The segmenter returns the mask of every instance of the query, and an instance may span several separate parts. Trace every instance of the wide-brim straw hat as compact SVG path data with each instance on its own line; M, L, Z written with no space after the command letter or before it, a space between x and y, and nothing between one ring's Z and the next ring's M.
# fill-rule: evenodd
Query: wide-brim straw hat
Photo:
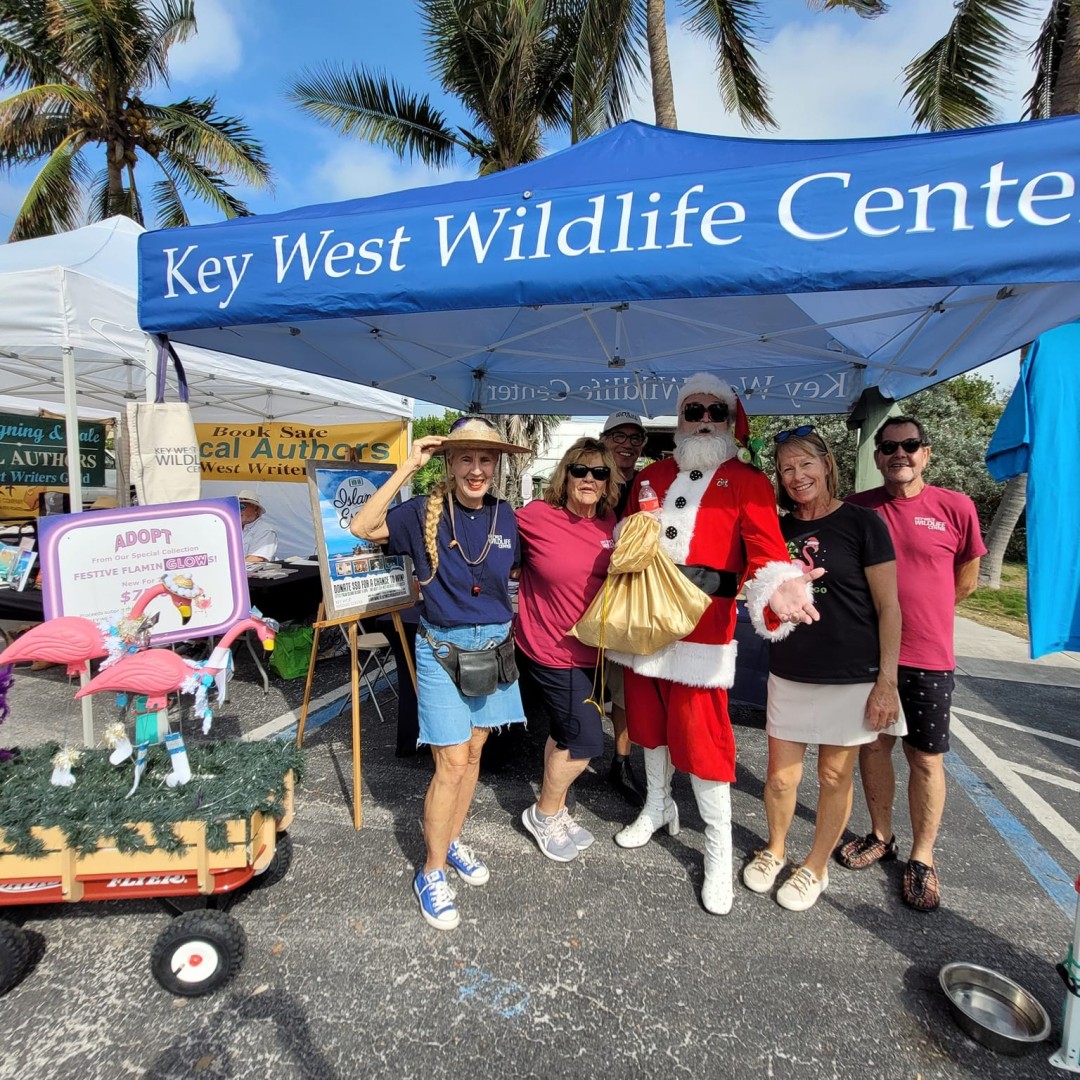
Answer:
M501 453L532 453L530 448L503 441L499 432L491 420L479 416L466 416L455 421L437 453L441 454L453 449L486 449Z
M238 494L237 497L240 504L248 503L253 505L261 511L265 509L257 493L251 489L241 489Z

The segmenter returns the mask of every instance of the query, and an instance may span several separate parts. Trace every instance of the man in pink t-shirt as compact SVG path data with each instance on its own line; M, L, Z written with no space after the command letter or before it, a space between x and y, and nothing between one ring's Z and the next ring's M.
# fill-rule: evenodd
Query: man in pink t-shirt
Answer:
M889 527L896 553L899 598L903 622L899 666L899 694L908 729L903 743L910 770L909 797L913 839L903 885L903 900L916 910L932 911L939 905L940 889L933 849L943 814L946 790L943 757L949 748L949 721L954 679L954 605L975 591L979 559L985 552L974 504L965 494L929 485L922 478L932 450L920 422L907 416L888 419L875 435L875 461L884 478L884 486L850 496L848 502L876 510ZM866 836L846 843L837 852L837 860L850 869L860 869L898 854L891 825L895 782L891 753L896 737L883 734L860 751L860 770L873 830Z

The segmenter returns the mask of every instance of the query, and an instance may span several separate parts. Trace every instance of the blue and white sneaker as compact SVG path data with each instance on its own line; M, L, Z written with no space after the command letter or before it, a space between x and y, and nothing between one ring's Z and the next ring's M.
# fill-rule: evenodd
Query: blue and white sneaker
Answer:
M460 916L456 907L454 895L447 882L445 872L441 870L434 870L426 874L421 868L414 881L414 890L419 902L422 916L429 925L441 930L451 930L459 926Z
M490 872L487 866L473 853L469 847L456 840L451 842L447 854L447 862L455 871L460 879L469 885L478 886L486 885L490 878Z

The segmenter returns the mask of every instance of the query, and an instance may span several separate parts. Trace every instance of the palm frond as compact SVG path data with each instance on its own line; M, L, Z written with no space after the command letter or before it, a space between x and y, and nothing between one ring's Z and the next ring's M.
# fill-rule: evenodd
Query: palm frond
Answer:
M162 170L177 188L181 188L199 200L217 209L227 218L250 216L251 210L229 190L230 185L222 176L196 160L164 150L157 160ZM155 187L156 199L159 194Z
M165 106L142 105L142 110L153 126L155 136L173 152L204 163L212 169L260 189L271 190L271 170L261 145L251 137L250 129L239 118L215 115L216 98L198 100L187 98L180 102Z
M862 18L875 18L889 11L889 4L882 0L806 0L807 4L812 10L825 11L840 9L853 11Z
M36 83L59 81L61 72L61 59L57 44L49 34L45 11L46 0L1 0L0 5L0 87L22 87Z
M902 102L909 101L914 111L913 123L916 128L943 130L994 123L998 114L992 98L998 91L1006 61L1017 49L1018 39L1007 23L1030 16L1033 10L1027 0L961 0L948 30L937 42L905 67Z
M1036 119L1049 117L1052 113L1052 101L1064 50L1072 7L1071 0L1053 0L1042 25L1040 32L1030 51L1034 63L1035 81L1025 95L1024 119Z
M426 164L440 168L451 163L457 142L442 113L431 106L428 95L415 95L390 78L361 69L324 68L304 72L290 86L286 94L304 112L345 135L356 135L363 139L386 147L402 158L418 158Z
M584 0L572 69L573 74L571 124L571 141L577 141L622 121L627 113L633 92L644 76L642 57L646 53L644 8L638 0Z
M769 95L754 53L762 18L758 0L685 0L690 13L688 28L708 39L716 51L719 94L726 109L737 114L743 126L749 129L777 126L769 106Z
M76 137L64 141L46 161L32 183L17 213L9 239L13 241L38 237L71 230L78 226L81 201L80 185L88 178L88 171L80 155L80 146Z
M168 53L173 46L189 40L198 33L193 0L158 0L157 4L146 12L146 19L148 32L142 52L141 63L151 82L162 81L166 86L169 80L168 69Z

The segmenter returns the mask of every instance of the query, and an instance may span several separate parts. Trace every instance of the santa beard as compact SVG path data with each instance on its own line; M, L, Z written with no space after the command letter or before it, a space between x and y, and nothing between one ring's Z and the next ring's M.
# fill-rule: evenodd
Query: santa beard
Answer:
M692 432L676 432L674 439L676 447L673 454L680 471L697 470L708 473L713 471L725 462L736 455L737 447L733 437L728 430L720 431L711 430L703 431L699 429Z

